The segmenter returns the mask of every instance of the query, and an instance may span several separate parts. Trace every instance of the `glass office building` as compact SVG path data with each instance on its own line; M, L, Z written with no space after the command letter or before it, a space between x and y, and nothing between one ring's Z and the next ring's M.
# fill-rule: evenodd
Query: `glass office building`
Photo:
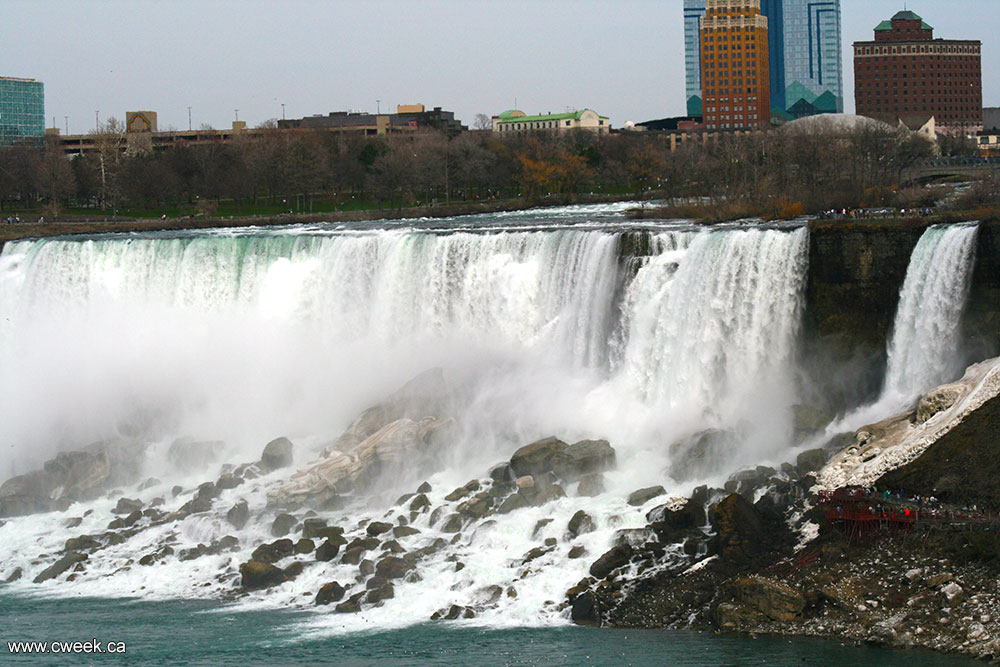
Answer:
M777 88L783 93L783 104L774 106L785 110L789 116L796 118L821 113L843 113L843 94L841 36L841 0L780 0L782 15L780 22L771 20L771 25L779 24L782 32L783 86L776 86L772 83L772 92Z
M761 11L768 19L769 70L772 113L789 118L843 111L843 90L841 40L841 0L761 0ZM705 14L706 0L684 0L686 94L688 115L702 115L701 57L698 33L701 21Z
M701 64L700 41L700 23L706 12L706 0L684 0L684 20L685 60L687 112L687 116L702 116Z
M44 88L42 82L30 79L7 77L0 77L0 145L12 145L27 140L41 141L45 134L44 109Z

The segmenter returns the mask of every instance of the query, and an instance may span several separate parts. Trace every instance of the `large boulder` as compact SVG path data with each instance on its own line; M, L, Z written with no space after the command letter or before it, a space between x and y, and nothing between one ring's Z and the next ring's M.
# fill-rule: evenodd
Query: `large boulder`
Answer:
M41 572L33 581L36 584L45 582L58 576L65 572L76 564L88 559L88 554L70 551L52 565Z
M289 534L298 523L296 517L287 513L282 513L277 515L272 523L271 530L272 537L283 537Z
M574 481L588 474L603 472L614 468L616 460L615 450L611 447L607 440L582 440L569 446L553 455L552 460L552 470L560 477L568 481Z
M591 566L589 570L590 575L597 579L604 579L613 571L618 568L627 564L630 560L634 553L634 549L628 544L622 544L611 548L595 561Z
M336 441L325 452L326 456L336 452L346 453L352 451L360 444L386 426L401 419L418 420L427 416L449 414L448 398L449 393L442 369L435 367L416 376L382 402L363 411Z
M296 472L287 484L268 493L268 503L274 505L296 504L311 500L321 502L338 494L344 488L366 489L372 486L382 475L411 470L423 457L434 457L453 420L427 417L418 421L406 418L398 420L380 429L349 452L332 455Z
M549 437L524 446L517 450L511 458L510 465L516 477L531 476L537 476L553 470L553 458L568 447L566 443L554 437Z
M238 530L242 529L246 524L250 518L250 514L248 504L245 499L240 499L227 513L226 520Z
M284 437L279 437L269 442L265 447L262 453L259 465L263 473L268 473L292 465L293 461L293 451L294 447L291 441Z
M793 542L792 535L780 514L770 515L760 512L744 496L734 493L724 499L715 507L710 516L711 524L716 534L709 541L709 553L718 555L720 561L723 565L736 568L744 567L756 563L774 552L783 550Z
M634 506L641 506L652 499L665 494L666 492L663 486L657 485L636 490L629 495L627 499L628 504Z
M254 550L251 557L255 561L270 563L274 563L290 555L294 552L294 544L291 539L280 539L272 543L263 545Z
M271 587L283 583L288 580L286 573L281 569L270 563L256 560L252 560L245 563L241 564L239 569L242 577L241 583L244 588L252 590Z
M333 581L322 586L316 595L315 602L316 605L326 605L341 600L345 593L345 588L337 582Z
M408 572L414 568L414 564L407 560L399 557L391 556L386 556L379 561L375 567L375 572L376 576L381 577L387 580L404 577Z
M755 576L738 579L733 586L735 597L773 620L789 622L801 615L806 605L805 597L797 590L786 584L762 577Z

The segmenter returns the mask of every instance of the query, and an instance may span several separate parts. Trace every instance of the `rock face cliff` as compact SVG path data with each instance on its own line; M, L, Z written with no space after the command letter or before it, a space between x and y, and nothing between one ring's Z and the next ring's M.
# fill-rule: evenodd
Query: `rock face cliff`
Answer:
M874 399L879 391L886 360L886 341L890 337L899 297L913 250L927 227L924 221L814 221L809 222L810 250L804 329L804 365L809 370L816 394L829 400L829 409L838 410L853 399ZM965 363L996 355L1000 350L1000 224L989 222L980 225L972 284L963 322Z

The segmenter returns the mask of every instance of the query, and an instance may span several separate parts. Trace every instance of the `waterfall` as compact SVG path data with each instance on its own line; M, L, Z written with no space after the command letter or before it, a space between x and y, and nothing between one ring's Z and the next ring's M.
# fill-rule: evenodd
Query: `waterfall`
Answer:
M933 225L924 232L912 253L904 282L888 347L888 363L883 395L908 400L938 385L956 378L961 373L960 337L961 317L965 307L974 265L978 224Z
M224 462L255 461L266 441L283 434L294 440L299 464L309 461L359 413L420 371L439 365L462 396L455 441L438 470L426 472L432 505L443 505L448 492L537 437L607 438L617 451L617 469L606 473L604 494L581 498L569 484L567 497L470 525L457 541L423 563L420 581L398 581L395 599L362 615L324 614L311 621L318 631L400 626L423 621L441 607L494 595L485 587L517 587L480 619L488 624L563 622L565 614L549 604L585 575L589 562L612 545L617 530L643 527L646 511L625 504L628 492L661 483L680 493L690 488L671 482L671 443L709 427L736 433L737 452L703 473L715 484L740 465L755 463L789 446L788 408L795 402L794 369L808 258L808 229L698 228L678 224L631 231L592 222L593 210L567 211L549 228L522 229L487 215L478 231L463 220L426 229L316 226L272 231L195 233L23 241L6 245L0 258L0 442L14 444L1 463L29 470L56 451L125 432L149 439L149 452L161 452L179 435L225 441ZM220 596L230 585L214 575L247 561L254 546L273 540L265 496L287 469L224 492L211 512L150 529L96 554L76 581L59 583L74 595ZM65 540L55 514L17 519L17 540L0 545L0 564L24 566L28 581L40 566L28 560L42 548L54 554ZM335 561L308 569L295 581L250 599L282 605L304 604L328 580L355 581L357 567ZM545 537L563 540L569 518L582 508L593 518L594 530L575 539L590 556L570 559L562 546L524 568L523 555ZM188 560L167 557L152 568L128 567L170 539L177 551L229 535L240 539L238 552ZM191 497L169 495L174 483L190 488L217 475L216 468L183 477L154 458L145 473L162 481L137 496L163 495L169 512ZM101 498L79 530L105 531L115 500ZM428 512L408 519L423 547L442 534ZM245 527L235 530L222 515L241 497L255 514ZM630 235L648 235L648 254L635 263L620 257ZM361 509L323 515L354 531ZM392 497L415 489L400 481ZM369 508L381 519L390 505Z

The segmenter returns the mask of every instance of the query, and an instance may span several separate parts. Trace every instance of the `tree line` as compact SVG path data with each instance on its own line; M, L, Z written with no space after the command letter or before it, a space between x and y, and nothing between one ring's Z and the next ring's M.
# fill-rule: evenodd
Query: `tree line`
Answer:
M931 142L902 130L874 125L804 131L791 126L767 133L709 135L708 141L690 140L671 153L667 134L639 132L598 135L588 132L538 133L499 137L489 132L467 132L454 137L432 130L379 137L316 130L288 131L267 125L224 142L177 146L155 151L129 151L121 123L112 119L93 136L95 150L67 159L56 140L42 146L22 145L0 149L0 207L4 209L143 211L169 210L211 213L221 201L239 210L305 211L365 205L389 208L459 200L522 198L529 204L557 194L564 197L592 193L666 197L699 197L754 206L778 206L806 211L879 204L901 185L902 171L915 161L933 155ZM970 145L955 141L945 150L968 153Z

